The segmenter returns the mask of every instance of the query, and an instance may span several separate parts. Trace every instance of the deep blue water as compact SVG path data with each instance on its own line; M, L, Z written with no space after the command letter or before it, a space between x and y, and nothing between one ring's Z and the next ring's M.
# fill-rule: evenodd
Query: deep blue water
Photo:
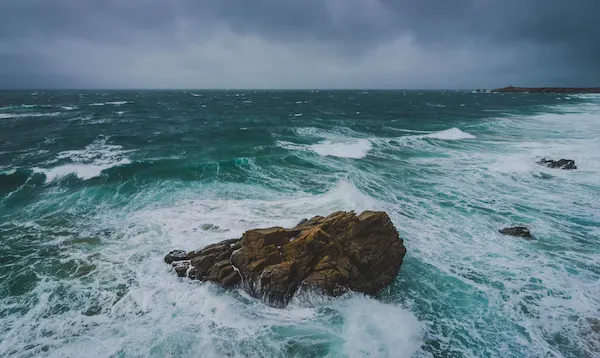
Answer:
M0 357L38 357L246 356L259 357L597 357L600 346L600 107L600 97L530 94L492 94L451 91L171 91L41 92L0 92ZM179 279L161 262L165 252L173 248L193 249L240 235L250 227L291 226L301 219L338 210L387 210L409 249L398 279L375 298L352 294L334 300L321 297L294 301L285 309L271 308L237 290L227 292L212 285ZM529 241L501 236L496 230L516 223L529 225L536 239ZM534 163L542 157L575 159L577 171L550 170Z

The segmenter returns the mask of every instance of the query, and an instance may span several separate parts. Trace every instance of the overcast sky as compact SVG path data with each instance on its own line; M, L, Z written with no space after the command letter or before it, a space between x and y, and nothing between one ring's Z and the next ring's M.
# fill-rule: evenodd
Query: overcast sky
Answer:
M0 0L0 88L461 88L498 87L507 85L556 86L600 86L600 0L220 0Z

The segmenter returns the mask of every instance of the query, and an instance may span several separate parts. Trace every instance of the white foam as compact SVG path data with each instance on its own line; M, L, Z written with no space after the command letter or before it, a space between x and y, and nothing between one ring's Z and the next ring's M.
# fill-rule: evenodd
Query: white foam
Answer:
M340 141L326 141L308 146L309 149L323 156L330 156L350 158L358 159L365 158L370 150L372 149L372 144L370 140L366 139L352 139L354 140Z
M426 103L427 106L441 108L447 107L446 106L442 104L430 103Z
M337 300L332 303L333 308L339 311L345 318L343 327L339 337L344 343L341 354L348 357L363 356L374 356L406 358L413 357L423 343L424 327L411 312L397 305L383 303L367 297L357 295L347 300Z
M117 106L123 105L131 102L127 101L112 101L110 102L106 102L106 104L109 104Z
M296 150L311 151L323 156L343 157L347 158L360 159L366 157L368 153L372 148L372 144L371 139L352 137L357 134L349 130L344 131L347 133L337 132L330 132L312 127L303 127L294 129L300 136L318 139L322 141L312 145L300 144L284 141L278 141L276 145L291 150Z
M10 175L14 174L17 170L17 168L4 167L0 167L0 175Z
M73 110L75 109L75 107L69 106L61 106L61 108L65 110L70 110L68 111Z
M53 112L51 113L0 113L0 119L18 118L39 117L52 117L61 115L61 113L59 112Z
M102 171L117 166L129 164L130 160L125 155L131 151L123 150L121 146L107 144L107 138L102 138L85 147L83 150L72 150L60 152L57 156L53 163L68 161L68 163L48 168L32 168L37 172L43 173L46 177L46 182L52 182L72 174L83 180L87 180L101 175Z
M106 104L104 103L92 103L88 105L92 106L103 106Z
M384 126L385 129L389 129L394 131L412 133L429 133L428 131L416 130L400 128L396 128L387 126Z
M31 105L24 104L20 105L11 105L0 107L0 110L6 110L22 108L31 108L38 107L35 105Z
M102 165L84 164L67 164L47 169L34 168L34 171L42 173L46 176L46 182L52 182L72 174L83 180L87 180L96 177L100 176L103 171L112 167L132 163L127 159L123 159L119 161L109 164Z
M469 133L464 132L457 128L449 128L451 129L444 130L437 132L431 133L423 136L423 137L435 139L446 140L455 140L472 139L477 137Z

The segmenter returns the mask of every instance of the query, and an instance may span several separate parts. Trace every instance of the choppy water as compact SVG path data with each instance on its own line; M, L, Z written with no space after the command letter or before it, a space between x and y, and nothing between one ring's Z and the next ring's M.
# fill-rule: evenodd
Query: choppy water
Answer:
M600 97L521 94L475 94L468 92L288 91L154 92L0 92L0 357L120 357L163 356L344 357L598 357L600 339L600 261ZM409 249L398 280L376 298L353 294L332 300L320 297L294 302L285 309L270 308L239 291L226 292L212 285L178 279L161 260L170 248L194 249L220 240L238 236L247 229L275 225L289 226L306 217L350 210L378 209L388 211ZM551 170L534 164L541 156L576 159L578 171ZM528 224L537 239L530 241L500 236L496 229L515 224Z

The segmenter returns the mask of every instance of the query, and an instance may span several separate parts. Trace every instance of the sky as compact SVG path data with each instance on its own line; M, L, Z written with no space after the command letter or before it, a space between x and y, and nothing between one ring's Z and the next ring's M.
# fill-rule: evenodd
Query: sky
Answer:
M228 89L259 88L277 89L330 88L408 89L491 88L507 86L600 86L600 0L223 0L0 0L0 88L101 88L105 89L186 88Z

